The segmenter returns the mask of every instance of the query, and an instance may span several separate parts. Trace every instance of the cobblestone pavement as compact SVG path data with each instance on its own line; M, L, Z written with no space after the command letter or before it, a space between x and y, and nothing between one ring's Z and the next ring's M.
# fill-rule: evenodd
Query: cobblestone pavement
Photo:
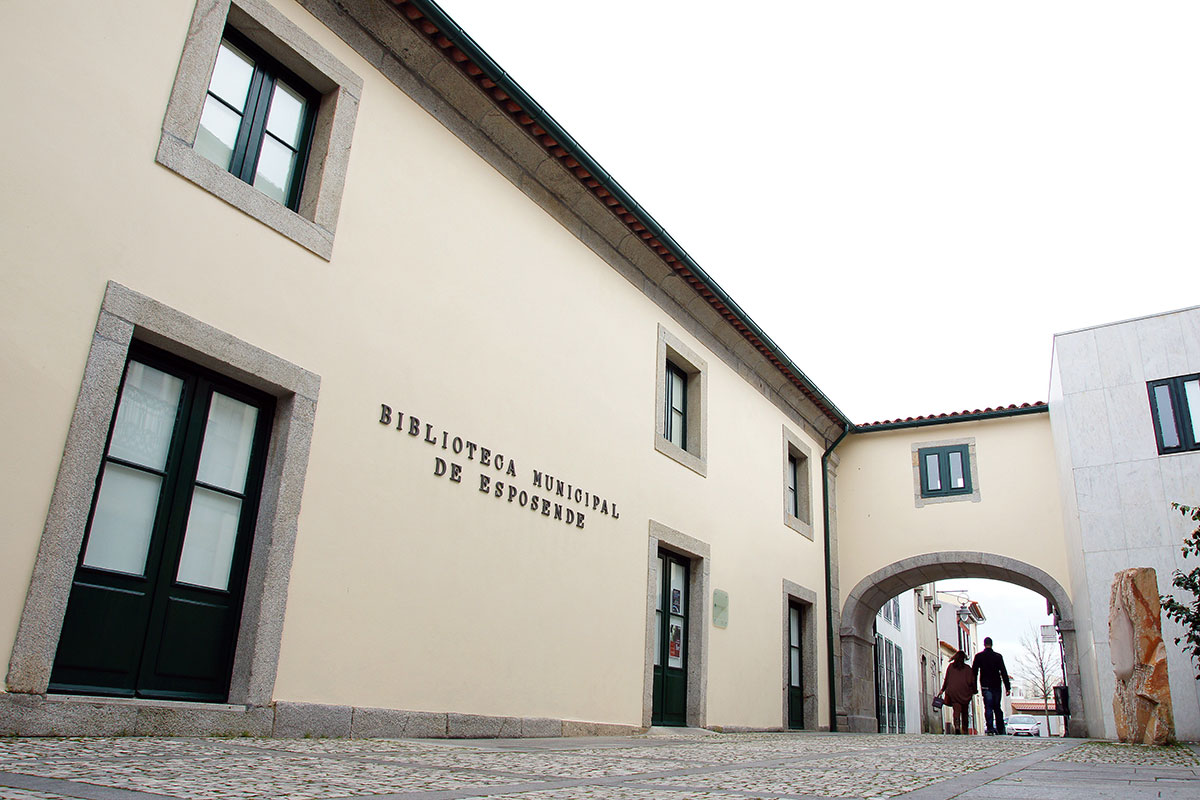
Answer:
M622 738L490 740L168 739L164 738L0 739L0 800L148 800L170 798L181 800L318 800L355 797L382 800L785 800L789 798L907 798L911 800L1032 800L1200 797L1200 758L1193 747L1152 748L1074 740L794 733L790 734L660 735Z

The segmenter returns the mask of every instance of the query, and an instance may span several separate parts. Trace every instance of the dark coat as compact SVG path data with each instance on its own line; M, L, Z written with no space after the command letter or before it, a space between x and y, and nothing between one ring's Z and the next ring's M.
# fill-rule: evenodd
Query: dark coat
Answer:
M978 682L981 688L988 688L999 690L1002 682L1006 691L1010 691L1010 680L1002 656L990 648L986 648L976 654L973 661L972 667L978 677Z
M968 704L975 693L975 674L971 667L963 663L951 663L947 669L942 688L945 702L952 704Z

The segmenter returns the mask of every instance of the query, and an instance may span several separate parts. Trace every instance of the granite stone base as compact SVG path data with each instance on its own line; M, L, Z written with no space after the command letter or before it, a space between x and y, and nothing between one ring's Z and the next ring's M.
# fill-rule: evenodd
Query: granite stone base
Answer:
M244 736L263 737L272 735L275 713L272 707L251 707L179 702L168 703L102 698L90 698L2 693L0 697L0 736Z
M841 727L841 722L838 729L855 733L873 733L878 732L878 719L874 717L849 715L845 718L845 728Z
M538 718L507 717L414 711L279 701L267 707L56 695L0 693L0 736L238 736L284 738L540 738L571 736L627 736L645 731L638 726Z

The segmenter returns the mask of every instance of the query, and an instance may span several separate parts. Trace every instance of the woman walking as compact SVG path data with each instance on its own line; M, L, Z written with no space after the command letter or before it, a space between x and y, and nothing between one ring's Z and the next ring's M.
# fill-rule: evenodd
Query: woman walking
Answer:
M966 654L961 649L955 653L947 669L940 695L944 695L944 701L952 706L955 730L956 734L966 734L968 730L968 705L976 691L976 682L974 670L966 664Z

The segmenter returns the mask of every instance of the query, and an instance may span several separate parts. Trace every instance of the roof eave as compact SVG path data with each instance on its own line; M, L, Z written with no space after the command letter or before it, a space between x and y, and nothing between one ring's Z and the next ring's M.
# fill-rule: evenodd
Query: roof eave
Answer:
M812 402L823 415L841 429L852 425L850 420L687 252L560 124L509 75L433 0L390 0L410 24L434 43L450 61L479 85L498 107L513 119L594 194L670 268L686 282L742 336Z

